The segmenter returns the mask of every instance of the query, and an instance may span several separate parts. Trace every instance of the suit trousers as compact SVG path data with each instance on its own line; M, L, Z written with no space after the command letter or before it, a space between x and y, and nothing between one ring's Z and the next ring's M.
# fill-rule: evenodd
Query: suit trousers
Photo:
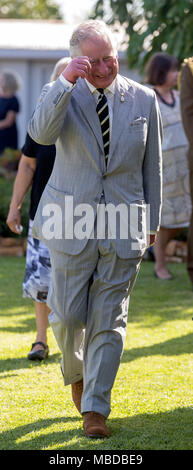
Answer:
M71 384L83 378L84 387L82 397L81 412L96 411L108 417L110 410L111 391L119 366L126 335L129 299L140 266L141 258L133 259L122 259L117 256L112 241L108 239L101 240L90 239L82 252L76 255L72 255L50 250L52 280L48 298L48 304L52 311L49 318L57 343L62 353L61 368L65 385Z

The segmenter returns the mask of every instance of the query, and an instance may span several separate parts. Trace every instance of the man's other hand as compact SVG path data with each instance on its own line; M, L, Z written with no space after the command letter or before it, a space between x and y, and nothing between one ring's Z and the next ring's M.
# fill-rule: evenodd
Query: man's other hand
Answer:
M147 237L147 247L149 247L153 245L154 245L156 239L156 235L158 234L148 234Z

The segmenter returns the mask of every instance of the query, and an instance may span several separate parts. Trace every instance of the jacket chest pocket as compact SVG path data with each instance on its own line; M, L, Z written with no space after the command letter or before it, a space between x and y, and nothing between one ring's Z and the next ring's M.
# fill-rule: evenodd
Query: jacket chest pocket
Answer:
M136 141L137 140L141 140L144 142L146 142L147 136L147 119L142 117L140 117L131 122L128 129L128 132L131 137L132 138Z
M135 121L133 122L128 126L127 131L124 136L124 140L126 140L125 145L125 150L133 153L133 152L137 154L140 153L142 154L145 148L147 139L147 122L146 120L144 121L137 122Z

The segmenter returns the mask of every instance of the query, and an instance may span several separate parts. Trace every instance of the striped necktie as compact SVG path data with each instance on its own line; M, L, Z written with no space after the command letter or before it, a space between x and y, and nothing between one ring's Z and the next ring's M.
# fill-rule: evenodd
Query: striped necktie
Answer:
M110 134L110 128L109 130L110 125L109 120L109 111L108 106L107 99L104 93L104 90L100 88L96 89L100 94L98 99L98 103L96 109L100 121L102 133L104 149L105 159L106 166L107 164L109 152Z

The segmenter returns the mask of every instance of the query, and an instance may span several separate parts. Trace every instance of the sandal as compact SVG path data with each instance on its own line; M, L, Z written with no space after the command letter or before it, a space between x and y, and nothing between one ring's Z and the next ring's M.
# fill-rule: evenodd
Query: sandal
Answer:
M32 347L30 352L28 354L28 359L31 360L40 360L40 361L48 357L49 350L48 346L43 343L44 342L39 341L38 342L32 343ZM34 346L38 344L41 345L45 349L39 349L35 351L33 351Z

